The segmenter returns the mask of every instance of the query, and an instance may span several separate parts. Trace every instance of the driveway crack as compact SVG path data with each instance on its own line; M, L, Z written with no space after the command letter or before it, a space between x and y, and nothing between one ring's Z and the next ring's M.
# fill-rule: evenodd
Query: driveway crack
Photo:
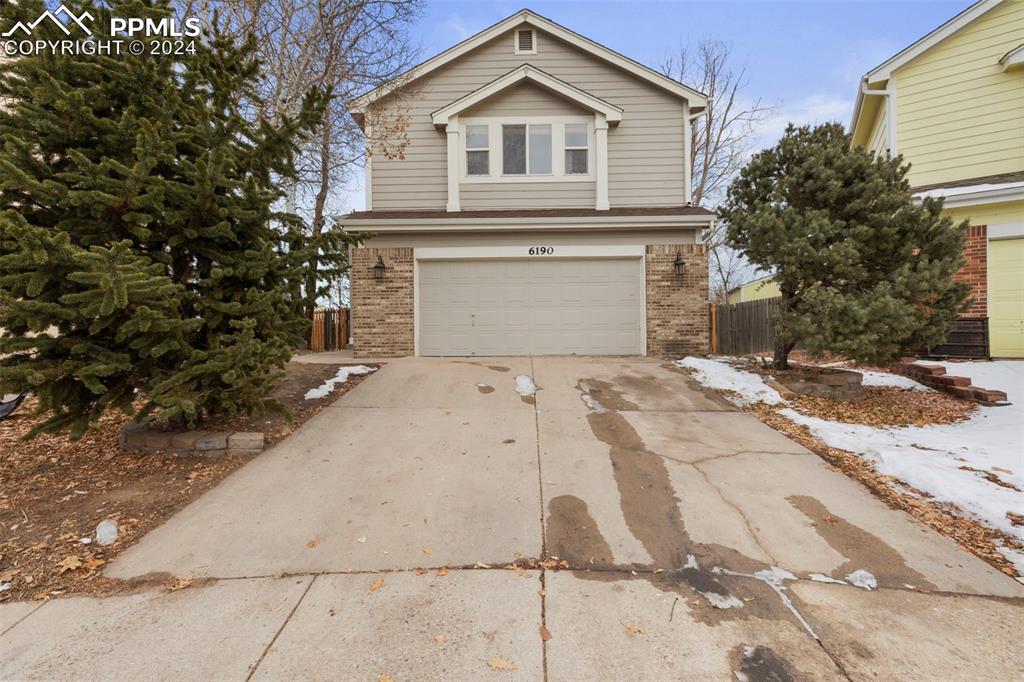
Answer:
M706 472L695 463L691 463L692 468L699 472L706 482L715 492L724 503L731 508L739 515L752 538L757 545L771 561L772 565L778 565L776 558L772 555L761 541L759 534L753 526L750 520L739 506L725 496L723 492L710 478Z
M246 677L246 682L250 681L281 634L303 601L315 582L318 576L314 575L289 613L270 641L264 649Z
M542 544L541 551L541 557L547 557L546 542L546 533L545 504L544 499L539 420L539 415L536 398L533 402L535 422L537 470L540 507L540 527ZM547 632L546 613L546 572L542 564L540 572L541 624L541 632ZM547 640L541 636L543 677L546 682L548 678L547 647ZM531 368L530 372L531 378L536 386L537 382L533 355L530 359Z

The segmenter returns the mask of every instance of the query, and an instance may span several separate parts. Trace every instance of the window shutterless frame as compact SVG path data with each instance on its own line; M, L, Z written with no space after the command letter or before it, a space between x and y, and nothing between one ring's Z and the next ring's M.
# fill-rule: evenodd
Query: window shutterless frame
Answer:
M594 182L596 178L594 171L594 155L595 134L593 117L577 115L552 115L548 116L485 116L465 118L460 121L461 153L461 183ZM489 173L469 173L470 152L483 152L481 135L473 129L477 126L487 126ZM514 150L520 155L518 166L505 166L505 128L520 130L517 143L521 143L521 149ZM537 163L538 148L551 163L545 164ZM576 158L575 173L566 162L568 155Z
M490 172L489 125L466 125L466 166L466 176L488 176Z

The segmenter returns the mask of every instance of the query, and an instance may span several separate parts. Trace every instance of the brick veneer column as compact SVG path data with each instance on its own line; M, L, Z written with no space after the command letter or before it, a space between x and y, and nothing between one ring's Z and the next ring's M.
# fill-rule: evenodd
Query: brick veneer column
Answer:
M973 225L968 228L967 235L967 240L964 250L965 264L955 277L956 281L971 285L971 306L963 315L967 317L987 317L987 225Z
M414 354L414 319L413 248L378 248L358 247L353 249L350 274L351 298L351 322L353 341L353 356L360 357L402 356ZM372 268L381 256L386 266L384 280L375 280Z
M709 334L708 303L708 262L706 248L703 244L680 244L676 245L647 245L646 250L646 287L647 351L649 355L673 357L708 352ZM684 275L680 277L675 272L674 264L677 252L681 253L686 263Z

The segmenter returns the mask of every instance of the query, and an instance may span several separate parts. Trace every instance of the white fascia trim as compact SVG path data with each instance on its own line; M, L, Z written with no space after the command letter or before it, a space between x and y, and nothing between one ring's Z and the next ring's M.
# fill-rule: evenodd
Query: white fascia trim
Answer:
M1013 223L1008 223L992 225L987 226L987 235L989 240L997 240L1021 238L1024 237L1024 222L1017 222Z
M516 85L526 80L552 91L578 104L582 107L605 115L609 123L619 123L622 119L622 109L552 76L528 64L525 64L480 88L432 113L431 118L434 125L440 127L449 125L450 118L508 88Z
M1005 0L980 0L920 39L903 49L892 57L868 72L862 77L861 82L870 85L884 82L890 79L893 72L944 39L998 5ZM850 133L855 132L863 103L864 94L859 86L851 120Z
M944 208L956 208L995 203L1024 200L1024 182L1015 182L1002 184L986 184L971 186L951 188L940 188L917 193L913 195L914 200L919 201L926 197L944 198Z
M899 52L867 73L864 78L871 84L889 79L894 71L981 16L1000 4L1005 0L980 0L937 28Z
M538 256L530 253L528 245L500 246L432 247L417 247L414 251L415 260L459 260L528 258L537 260L567 258L642 258L645 254L645 246L641 244L633 245L565 245L559 244L554 247L556 251L551 255Z
M435 232L469 232L511 230L619 230L661 228L705 229L714 225L714 216L685 216L606 216L517 218L439 219L365 219L347 220L340 216L337 220L344 232L407 232L412 233Z
M398 88L439 68L498 36L523 24L528 24L571 44L581 50L601 59L677 96L689 100L692 109L701 109L707 106L707 96L639 63L563 27L528 10L522 10L413 68L395 79L349 102L349 110L357 113L363 112L367 105L389 94Z

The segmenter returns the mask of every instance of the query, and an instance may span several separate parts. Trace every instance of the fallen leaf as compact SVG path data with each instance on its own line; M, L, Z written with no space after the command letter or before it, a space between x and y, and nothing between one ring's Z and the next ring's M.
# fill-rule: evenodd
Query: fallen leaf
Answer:
M431 547L425 545L422 549L423 553L427 555L432 555L433 551Z
M416 575L419 576L423 575L429 572L428 569L424 568L416 568L415 571Z
M314 549L320 544L320 540L316 538L311 538L306 544L307 548Z
M178 579L174 584L169 587L169 591L172 592L178 591L186 588L192 585L194 579L190 578L185 578L183 579Z
M513 672L517 670L517 668L513 662L507 659L499 657L495 657L487 660L487 664L491 669L504 672Z
M82 561L77 555L69 555L57 565L59 574L62 574L70 570L75 570L82 566Z
M434 639L437 644L443 644L446 638L444 634L438 634L436 635L435 635Z
M627 637L632 638L638 635L646 635L645 630L641 627L637 625L633 624L625 625L625 633Z
M437 575L440 576L445 576L448 574L448 570L446 567L442 567L437 570Z
M106 562L105 560L92 557L86 560L81 566L87 570L93 570L105 564Z
M14 576L20 572L20 569L10 569L0 574L0 582L7 582L11 581Z
M553 637L549 629L542 625L539 628L539 633L541 637L542 641L548 641Z
M394 682L393 678L389 675L385 674L383 674L378 677L378 682Z
M384 578L378 578L371 583L369 588L370 592L374 592L380 590L384 585Z

